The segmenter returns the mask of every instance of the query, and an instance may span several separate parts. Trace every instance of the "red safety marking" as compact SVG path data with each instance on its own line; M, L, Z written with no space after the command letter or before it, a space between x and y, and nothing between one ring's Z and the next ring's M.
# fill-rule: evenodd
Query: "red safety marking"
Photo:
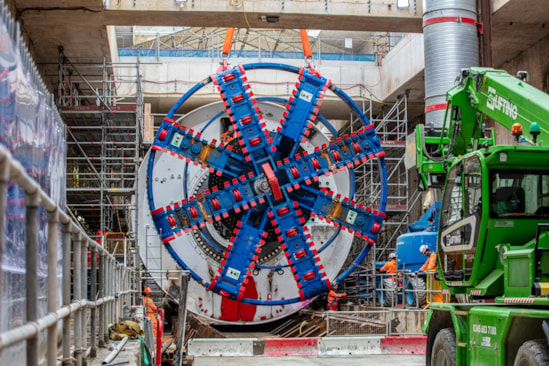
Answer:
M423 22L424 27L428 25L445 22L458 22L476 25L477 21L471 18L463 17L452 16L448 16L446 17L437 17L429 19Z
M276 200L282 199L282 194L278 180L271 167L269 163L263 163L262 168L272 189L273 195Z
M176 239L175 238L175 235L170 235L172 236L163 239L163 243L166 244L172 240Z
M263 356L315 356L319 354L318 348L318 341L322 338L318 337L316 338L266 338L263 350Z
M380 341L381 350L382 354L425 354L426 350L427 336L386 336L388 337L381 338Z
M428 112L436 110L446 109L447 105L447 103L439 103L441 104L436 104L430 105L425 107L425 112Z
M505 298L504 301L504 303L526 303L531 304L535 303L535 299L533 298Z
M168 130L164 129L160 132L159 137L159 139L160 141L164 141L167 136L168 132Z
M177 223L175 217L171 216L168 216L168 221L171 227L173 227L177 225Z
M151 213L153 216L164 211L164 208L161 207L152 211L151 212Z

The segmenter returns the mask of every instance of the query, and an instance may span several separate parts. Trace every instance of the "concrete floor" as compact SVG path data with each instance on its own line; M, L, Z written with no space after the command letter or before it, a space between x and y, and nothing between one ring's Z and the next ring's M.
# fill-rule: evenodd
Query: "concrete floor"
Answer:
M193 366L255 366L259 365L264 366L332 366L336 365L347 366L361 366L365 365L372 366L402 365L413 366L425 365L425 355L362 355L360 356L296 356L274 357L263 357L259 356L253 357L195 357Z
M332 366L336 365L347 366L361 366L365 365L372 366L402 365L413 366L421 366L425 365L425 355L356 355L354 356L292 356L270 357L263 356L247 357L208 357L202 356L194 358L193 366L296 366ZM138 341L131 340L124 348L118 356L113 362L114 363L127 361L126 366L137 366L141 364L136 357L140 352ZM97 358L92 360L88 360L88 366L99 366L111 350L104 348L98 348Z
M128 342L118 355L111 363L128 362L119 366L137 366L141 365L140 356L141 352L140 345L140 341L136 340L129 340ZM112 347L117 345L118 342L112 341L109 347L103 348L97 348L97 354L96 358L88 360L88 366L100 366L105 358L112 352Z

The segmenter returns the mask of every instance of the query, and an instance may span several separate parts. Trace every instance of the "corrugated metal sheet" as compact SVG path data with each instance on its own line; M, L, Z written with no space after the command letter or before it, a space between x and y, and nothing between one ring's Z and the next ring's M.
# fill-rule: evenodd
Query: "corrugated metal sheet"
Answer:
M479 60L478 45L478 33L476 24L467 21L472 20L477 21L476 6L475 0L425 0L423 20L424 24L425 84L426 124L434 123L435 127L440 128L443 124L445 109L437 109L429 111L429 107L446 103L446 91L454 85L461 69L478 65Z

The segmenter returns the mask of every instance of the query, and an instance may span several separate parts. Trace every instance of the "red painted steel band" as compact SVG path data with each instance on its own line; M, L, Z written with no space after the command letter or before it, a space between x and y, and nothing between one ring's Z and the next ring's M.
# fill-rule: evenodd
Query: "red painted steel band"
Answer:
M447 22L458 22L470 24L475 25L478 23L475 19L465 17L449 16L447 17L437 17L429 19L423 22L423 27L433 24Z

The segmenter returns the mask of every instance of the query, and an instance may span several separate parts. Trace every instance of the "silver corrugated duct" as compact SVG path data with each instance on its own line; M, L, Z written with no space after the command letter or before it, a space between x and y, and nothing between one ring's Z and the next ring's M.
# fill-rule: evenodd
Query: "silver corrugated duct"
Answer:
M434 124L435 128L441 128L444 120L446 97L446 91L454 85L461 69L479 65L478 40L476 0L424 0L423 29L424 33L425 73L425 84L426 124Z

